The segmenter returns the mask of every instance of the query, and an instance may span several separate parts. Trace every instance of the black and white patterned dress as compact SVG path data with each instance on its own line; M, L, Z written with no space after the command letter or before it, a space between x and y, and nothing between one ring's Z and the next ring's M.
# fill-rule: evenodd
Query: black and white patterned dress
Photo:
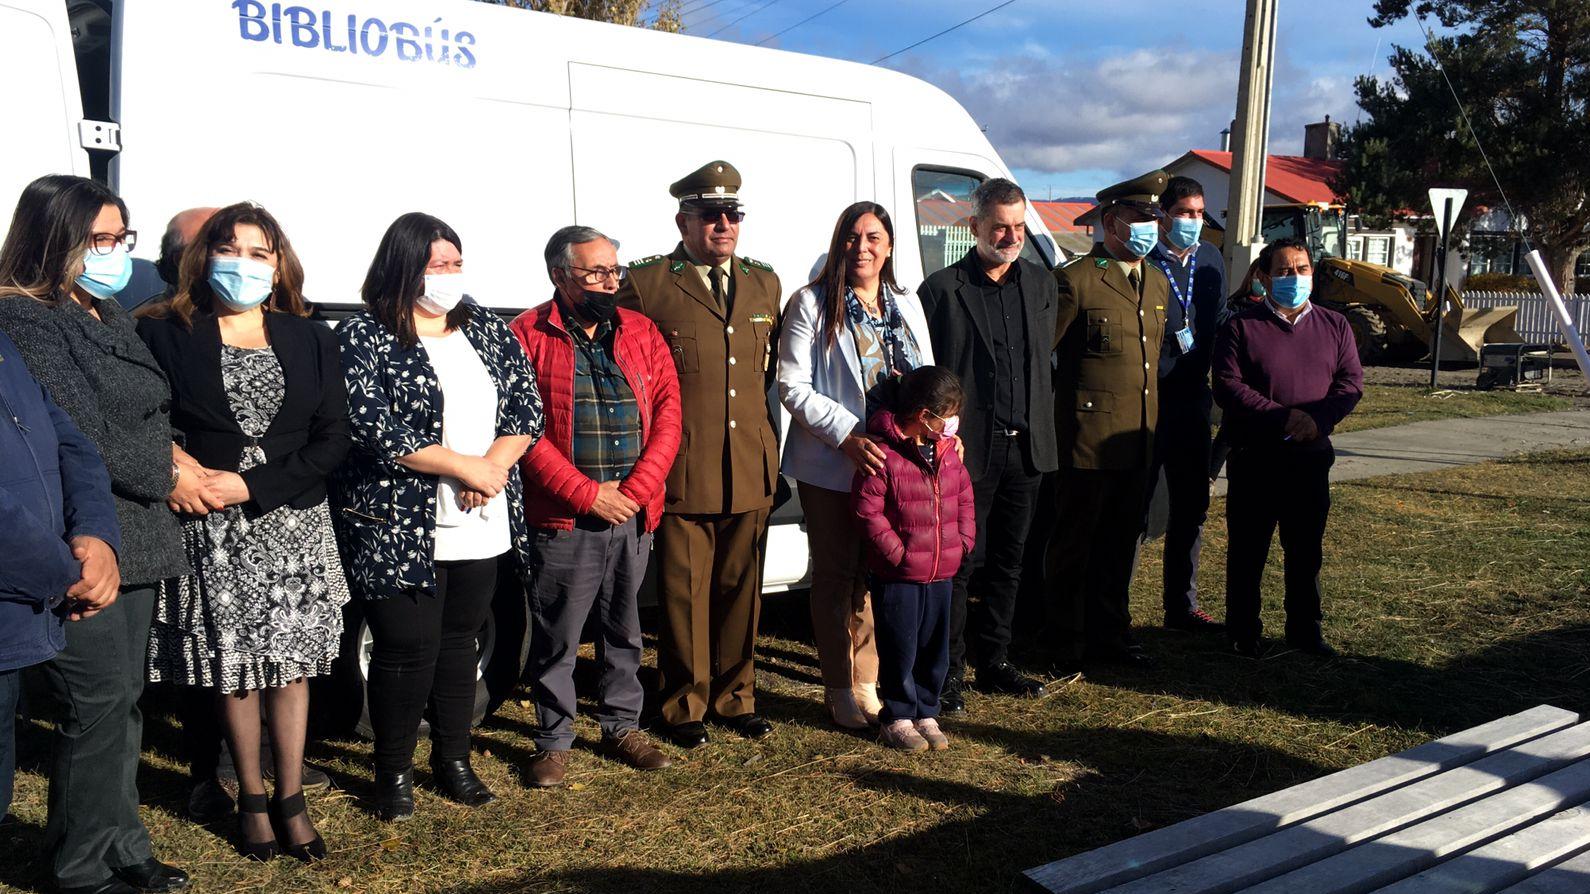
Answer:
M156 609L148 653L148 680L163 680L230 691L279 687L304 677L328 674L338 649L342 629L341 608L350 598L336 546L328 504L324 502L304 510L285 505L258 516L237 505L184 523L184 542L196 575L163 587ZM260 438L282 405L285 387L280 363L272 349L245 349L222 344L222 379L234 415L245 436ZM259 446L248 446L240 457L239 472L266 462Z

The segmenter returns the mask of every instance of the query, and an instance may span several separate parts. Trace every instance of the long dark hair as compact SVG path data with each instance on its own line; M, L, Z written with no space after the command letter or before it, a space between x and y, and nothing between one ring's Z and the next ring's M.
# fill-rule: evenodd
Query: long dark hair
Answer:
M284 231L276 220L266 209L251 202L241 202L222 208L212 215L192 242L184 249L179 262L176 292L170 299L140 309L136 316L160 317L173 316L189 327L196 313L213 314L217 300L209 283L210 261L219 247L234 242L237 225L252 225L260 229L270 250L277 255L276 281L263 308L268 312L283 312L298 316L309 316L309 310L302 296L303 268Z
M107 204L119 208L125 226L131 223L125 203L109 188L93 180L71 175L47 175L36 179L25 187L17 204L5 242L0 248L0 295L19 295L50 303L64 301L71 290L71 269L83 259L91 240L94 220Z
M905 418L924 408L941 419L955 414L963 407L964 391L958 376L945 367L928 365L918 367L894 379L886 380L880 387L880 396L885 406L898 418Z
M876 217L888 235L891 250L880 271L880 280L883 288L898 294L904 291L895 281L893 264L895 235L891 217L884 207L872 201L861 201L851 205L842 212L835 226L824 265L814 280L807 285L818 297L823 305L824 332L827 344L832 346L844 321L846 288L845 243L857 221L864 216L870 214Z
M456 232L447 224L434 216L420 212L409 212L396 219L387 229L381 240L361 288L361 298L376 320L408 348L418 343L412 317L415 301L424 291L424 273L430 259L431 243L444 239L462 253L462 243ZM445 317L449 329L456 329L469 322L471 311L468 303L460 303Z

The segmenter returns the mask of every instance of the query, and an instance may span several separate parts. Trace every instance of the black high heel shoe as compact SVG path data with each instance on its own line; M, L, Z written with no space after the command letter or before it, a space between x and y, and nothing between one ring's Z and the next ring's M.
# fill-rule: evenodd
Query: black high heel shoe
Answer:
M252 842L247 839L244 817L248 815L269 815L269 801L265 794L251 794L240 792L237 800L238 834L237 849L241 855L248 859L262 862L266 862L276 857L280 852L279 844L276 838L262 842Z
M307 805L302 791L284 800L272 800L269 805L278 841L282 843L282 852L302 862L307 863L326 858L327 850L322 836L317 832L311 841L299 844L291 844L291 837L286 821L307 813Z

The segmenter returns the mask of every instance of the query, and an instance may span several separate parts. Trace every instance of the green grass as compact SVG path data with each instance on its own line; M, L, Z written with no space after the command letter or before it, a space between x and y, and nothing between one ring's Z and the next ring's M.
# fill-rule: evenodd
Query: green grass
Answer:
M1569 410L1574 405L1569 398L1541 393L1520 393L1499 390L1481 391L1470 388L1431 390L1422 386L1394 385L1367 385L1359 405L1335 430L1341 433L1426 421Z
M311 755L347 788L311 801L334 854L318 866L246 864L234 855L221 828L205 829L179 818L185 787L178 754L180 735L164 715L151 718L141 784L157 854L190 869L201 891L489 892L532 891L1015 891L1020 870L1304 781L1542 702L1583 711L1590 648L1590 451L1337 485L1327 552L1327 636L1349 657L1328 663L1283 651L1257 663L1226 655L1216 639L1142 628L1140 637L1162 662L1149 673L1102 672L1055 682L1040 701L973 696L965 718L946 725L955 747L943 755L905 756L826 726L820 708L821 689L797 600L770 603L763 643L762 706L779 724L774 738L757 744L722 736L661 774L639 775L585 751L577 753L568 789L531 792L521 782L532 712L515 702L477 735L477 766L502 799L473 813L423 791L415 821L386 827L368 815L359 798L368 782L368 745L354 741L319 742ZM19 778L18 823L0 832L0 884L32 890L45 884L36 855L42 831L45 782L30 765ZM1205 603L1219 616L1225 551L1222 503L1217 500L1204 556ZM1133 596L1140 623L1157 620L1158 544L1149 546ZM1267 572L1268 630L1280 630L1278 566ZM582 744L595 740L595 724L581 717ZM1019 658L1036 665L1042 655L1030 641ZM37 729L29 731L31 761L40 759Z

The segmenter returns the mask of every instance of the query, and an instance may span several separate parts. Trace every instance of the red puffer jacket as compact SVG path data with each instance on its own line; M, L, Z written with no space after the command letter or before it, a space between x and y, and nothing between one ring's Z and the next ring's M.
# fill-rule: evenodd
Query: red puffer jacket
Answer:
M926 466L915 444L902 436L892 413L883 409L870 417L868 431L882 438L886 468L874 477L856 473L852 490L852 504L869 545L869 561L880 576L888 580L924 583L951 579L973 547L976 537L975 505L970 475L949 443L940 444L935 470Z
M524 484L526 522L532 527L572 529L575 516L590 513L600 485L579 471L571 461L573 433L574 347L555 299L521 314L510 324L534 367L544 406L545 433L519 463ZM641 506L646 532L656 530L663 512L665 483L681 442L681 408L677 375L669 348L654 324L641 314L619 308L614 339L614 357L637 401L644 449L628 476L621 483L618 490Z

